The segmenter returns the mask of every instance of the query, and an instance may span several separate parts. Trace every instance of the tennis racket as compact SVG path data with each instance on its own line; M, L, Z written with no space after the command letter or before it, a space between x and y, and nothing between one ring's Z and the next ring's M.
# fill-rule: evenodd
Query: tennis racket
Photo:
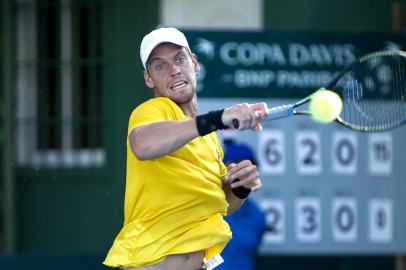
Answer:
M406 52L400 51L378 51L366 55L353 62L341 71L325 86L317 90L312 94L305 98L293 104L288 104L275 107L269 109L267 117L261 121L270 121L282 118L290 117L296 115L311 115L305 106L312 98L315 93L327 89L336 93L341 97L343 104L343 108L340 114L335 121L343 126L357 131L370 132L384 131L398 127L402 125L406 122ZM234 128L238 128L239 124L238 119L233 119Z

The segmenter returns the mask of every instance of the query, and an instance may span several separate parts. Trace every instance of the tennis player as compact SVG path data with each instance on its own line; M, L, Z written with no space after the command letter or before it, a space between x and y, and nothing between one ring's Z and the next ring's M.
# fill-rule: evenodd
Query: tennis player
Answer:
M228 108L203 114L198 114L196 91L196 75L200 69L196 56L192 53L184 34L174 28L161 28L153 31L143 38L140 48L140 55L144 69L144 78L146 86L152 90L153 98L136 107L129 118L127 149L127 169L124 214L124 225L115 240L104 262L105 265L125 269L162 270L183 270L212 269L222 262L220 253L231 237L230 227L222 218L238 209L251 192L258 190L262 185L255 166L249 161L240 162L227 169L223 162L223 152L214 130L232 128L233 118L240 122L239 130L261 130L260 120L266 116L267 110L265 103L251 104L238 104Z

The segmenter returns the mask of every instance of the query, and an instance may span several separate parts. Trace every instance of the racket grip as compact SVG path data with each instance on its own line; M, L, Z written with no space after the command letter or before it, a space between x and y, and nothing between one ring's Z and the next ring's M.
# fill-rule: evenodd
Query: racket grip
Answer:
M293 104L289 104L287 105L283 105L275 107L268 109L268 113L266 117L262 120L265 121L270 121L282 118L285 118L290 117L294 115L294 109Z
M288 104L290 105L283 105L275 107L268 109L268 113L267 116L261 121L270 121L282 118L286 118L294 115L294 108L293 104ZM238 129L239 127L239 123L238 119L233 119L233 122L232 122L235 129Z

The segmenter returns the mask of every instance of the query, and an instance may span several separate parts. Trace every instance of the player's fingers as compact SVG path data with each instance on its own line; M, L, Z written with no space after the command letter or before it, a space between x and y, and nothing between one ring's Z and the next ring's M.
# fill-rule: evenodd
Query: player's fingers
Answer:
M258 121L259 121L259 117L255 110L248 104L244 104L241 107L239 118L240 123L241 125L240 129L250 129L254 128Z
M253 111L248 111L244 114L239 116L238 120L239 124L239 125L238 129L241 130L250 129L254 129L254 131L257 124L258 124L261 118L262 117L259 117L257 113Z
M266 103L262 102L261 103L257 103L251 104L250 105L253 110L257 112L258 115L262 118L264 118L268 113L268 108Z
M262 129L261 121L266 118L267 113L260 111L254 111L255 114L252 120L250 128L255 131L261 131Z
M261 190L262 185L263 184L259 181L257 185L253 186L251 189L251 191L255 192L259 190L260 188Z
M254 130L260 132L258 131L262 131L262 125L259 123L258 122L254 128Z
M252 164L250 160L244 160L232 167L228 169L229 178L232 180L243 177L244 175L256 172L256 166Z
M227 165L227 178L225 182L222 184L231 184L232 180L233 181L230 177L230 176L233 172L233 167L234 169L237 164L233 163L231 163Z
M238 164L234 163L231 163L227 165L227 169L230 170L236 166Z
M251 118L250 128L253 129L255 129L256 126L259 122L261 118L258 111L252 111Z
M244 173L244 174L236 178L234 178L234 180L238 179L240 181L233 181L233 183L231 185L232 189L233 188L243 185L249 185L250 188L251 186L250 182L255 182L258 178L259 180L259 173L255 170L248 173ZM233 174L236 175L238 174Z
M236 188L240 186L244 186L243 187L257 190L258 189L261 187L261 182L258 176L256 175L251 175L244 178L239 181L234 182L231 184L231 188Z
M224 125L238 129L246 129L247 127L247 122L251 120L250 113L252 110L249 104L247 103L240 103L242 104L237 104L232 106L232 107L225 109L222 116L222 121Z
M230 175L240 170L245 167L252 165L251 161L249 160L243 160L237 163L232 163L227 167L229 175Z

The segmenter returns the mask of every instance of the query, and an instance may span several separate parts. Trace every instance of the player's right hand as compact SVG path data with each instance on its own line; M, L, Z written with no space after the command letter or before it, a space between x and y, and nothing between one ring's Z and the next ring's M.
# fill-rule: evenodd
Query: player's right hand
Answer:
M252 104L244 103L240 103L242 104L237 104L229 108L225 109L222 116L222 120L223 124L232 128L237 128L233 125L233 121L238 121L238 130L242 130L251 129L257 131L261 131L262 127L260 121L266 117L268 110L266 103L256 103Z

